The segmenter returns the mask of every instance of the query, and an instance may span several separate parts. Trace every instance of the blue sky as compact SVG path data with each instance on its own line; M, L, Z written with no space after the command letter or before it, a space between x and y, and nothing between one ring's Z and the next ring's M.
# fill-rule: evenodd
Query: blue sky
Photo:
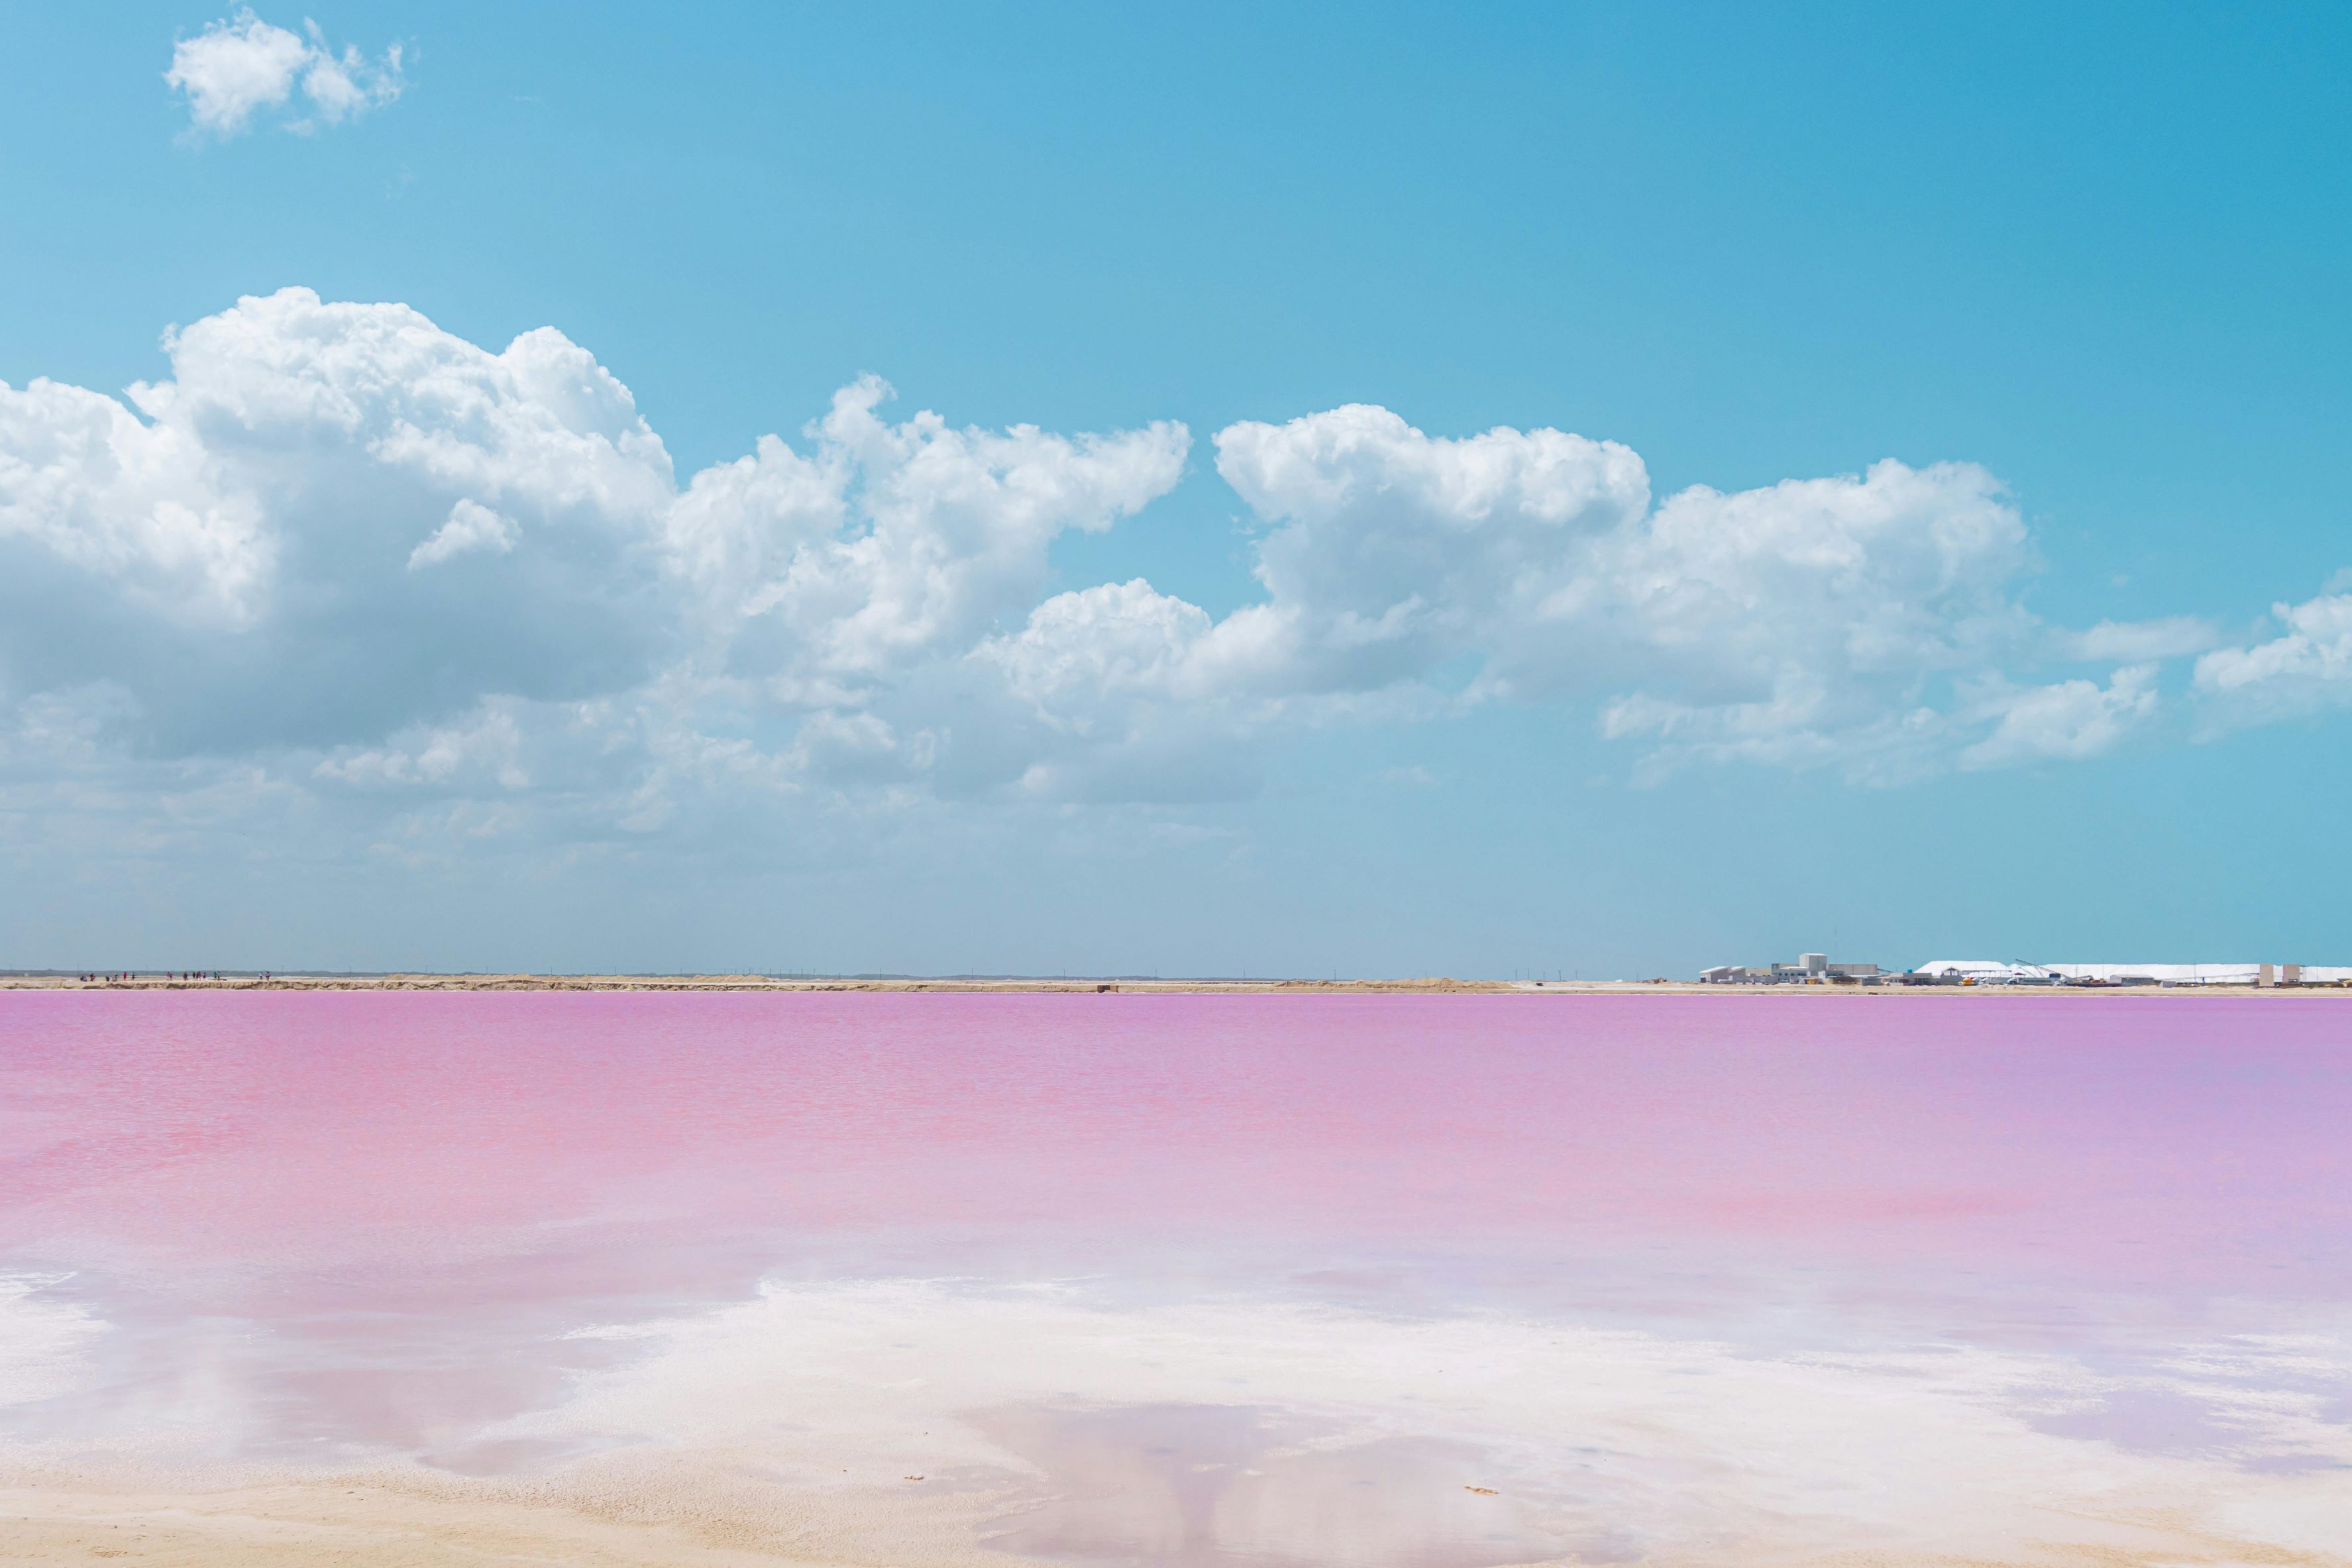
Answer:
M0 917L9 963L1636 974L1832 946L1858 956L2337 960L2352 628L2346 542L2347 23L2336 8L1675 6L1108 8L470 7L55 8L22 17L0 75L0 825L14 887Z

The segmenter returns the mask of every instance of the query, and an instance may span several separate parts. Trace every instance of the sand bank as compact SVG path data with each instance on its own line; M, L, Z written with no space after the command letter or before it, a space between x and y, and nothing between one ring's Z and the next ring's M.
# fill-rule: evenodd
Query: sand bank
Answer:
M1918 986L1727 986L1671 980L1552 981L1469 980L1441 977L1376 979L1313 979L830 977L778 977L752 974L623 975L389 973L236 975L217 979L176 978L151 973L88 982L69 974L0 974L0 990L79 990L475 991L1034 994L1217 994L1285 996L1382 995L1592 996L1663 995L1765 998L2137 998L2204 997L2352 997L2352 987L2320 986L2261 988L2242 986L2156 987Z
M846 1493L746 1509L692 1487L665 1495L540 1498L488 1484L351 1475L201 1490L160 1490L79 1483L0 1487L0 1561L14 1563L118 1562L143 1568L977 1568L1043 1562L1134 1562L1057 1552L1043 1556L985 1543L974 1529L969 1500ZM1637 1554L1640 1561L1682 1568L1738 1564L1804 1564L1825 1568L2181 1568L2262 1563L2275 1568L2342 1568L2352 1558L2185 1529L2155 1516L2054 1521L2056 1538L1988 1550L1965 1521L1955 1521L1951 1550L1807 1551L1748 1542L1717 1552ZM1490 1552L1436 1559L1449 1566L1631 1560L1619 1554L1525 1557ZM1183 1565L1209 1560L1179 1545L1142 1560Z
M863 1490L803 1496L788 1503L772 1495L754 1499L718 1472L628 1486L541 1488L428 1475L336 1474L200 1488L109 1483L84 1477L0 1487L0 1562L118 1561L148 1568L480 1568L487 1564L578 1568L761 1568L821 1564L852 1568L964 1568L1005 1559L977 1545L971 1497L888 1497Z

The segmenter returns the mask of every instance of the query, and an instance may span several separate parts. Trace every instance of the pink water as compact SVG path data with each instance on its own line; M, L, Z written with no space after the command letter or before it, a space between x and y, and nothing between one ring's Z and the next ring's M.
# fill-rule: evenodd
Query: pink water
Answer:
M110 1327L75 1396L0 1403L0 1437L100 1441L105 1408L152 1402L202 1341L255 1394L236 1446L254 1455L372 1443L421 1457L562 1397L586 1364L564 1331L742 1301L759 1281L964 1280L974 1288L1081 1277L1104 1302L1273 1301L1418 1322L1486 1312L1731 1343L1759 1355L1860 1343L1986 1344L2112 1371L2199 1337L2342 1324L2352 1300L2352 1008L2331 999L1831 998L15 993L0 995L0 1266ZM2348 1415L2337 1373L2304 1366L2294 1396L2339 1433ZM2039 1423L2130 1445L2128 1399Z

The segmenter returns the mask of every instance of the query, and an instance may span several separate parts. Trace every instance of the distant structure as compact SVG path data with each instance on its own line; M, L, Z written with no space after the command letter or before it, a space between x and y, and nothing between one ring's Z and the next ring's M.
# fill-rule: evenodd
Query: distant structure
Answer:
M1939 959L1922 964L1907 973L1885 977L1893 983L1989 986L2191 987L2220 986L2265 988L2352 985L2352 967L2252 963L2158 964L2031 963L2013 961Z
M1700 979L1710 984L1784 985L1792 984L1881 984L1882 969L1874 963L1831 962L1824 953L1801 954L1794 964L1775 963L1762 967L1720 966L1703 970Z
M1996 960L1933 960L1916 967L1910 974L1920 983L1989 985L2050 985L2065 983L2066 978L2056 967Z
M1793 962L1758 966L1718 966L1703 970L1699 978L1706 983L1735 985L1909 985L2127 987L2139 986L2178 988L2217 986L2258 988L2352 987L2352 967L2267 963L2223 964L2041 964L1996 960L1932 960L1908 971L1888 972L1874 964L1831 962L1823 953L1807 953Z

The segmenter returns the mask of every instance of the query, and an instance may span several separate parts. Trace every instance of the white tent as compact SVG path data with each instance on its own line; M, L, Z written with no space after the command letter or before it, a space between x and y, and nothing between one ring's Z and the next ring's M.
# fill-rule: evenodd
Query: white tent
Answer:
M1937 960L1918 966L1914 972L1923 975L1974 980L1980 984L2000 984L2023 982L2045 983L2055 977L2055 971L2048 967L1993 960Z

